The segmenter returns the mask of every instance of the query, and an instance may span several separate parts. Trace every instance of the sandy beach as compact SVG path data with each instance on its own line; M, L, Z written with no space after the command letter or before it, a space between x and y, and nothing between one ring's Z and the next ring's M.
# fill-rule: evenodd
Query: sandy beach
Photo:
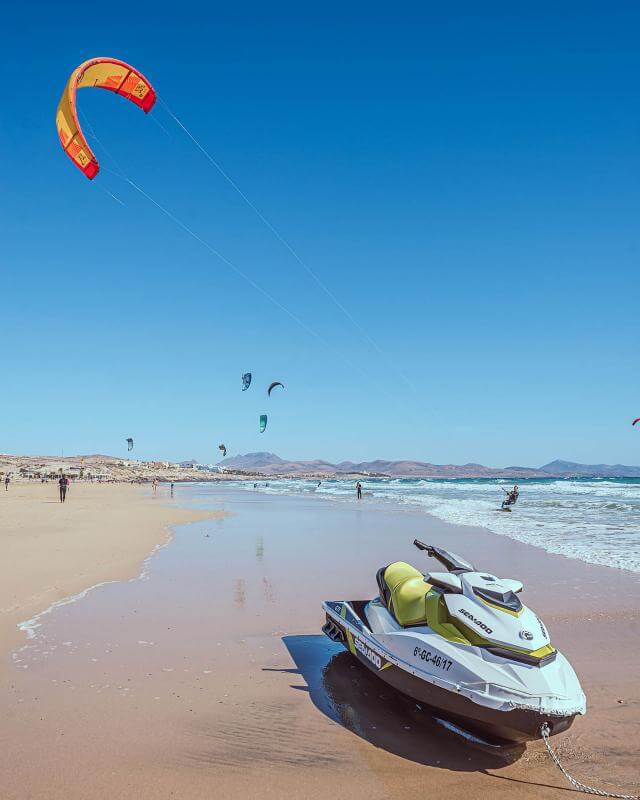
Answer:
M67 506L53 505L52 485L12 487L2 511L2 624L4 716L1 731L0 795L7 800L139 798L281 797L390 798L436 792L456 798L489 794L498 798L566 797L569 786L536 742L515 755L484 751L463 742L369 674L322 634L321 600L374 596L376 568L394 559L406 559L421 567L421 555L410 546L415 536L452 549L494 572L524 580L524 600L546 620L553 641L573 663L588 697L588 714L554 742L577 778L613 792L638 793L640 582L639 575L557 556L481 529L447 524L418 511L300 497L270 496L228 487L180 486L172 505L163 486L155 499L146 488L74 485ZM40 618L30 639L15 626L60 600L102 581L112 581ZM176 526L173 539L146 562L144 579L132 581L151 552L167 540L167 526Z

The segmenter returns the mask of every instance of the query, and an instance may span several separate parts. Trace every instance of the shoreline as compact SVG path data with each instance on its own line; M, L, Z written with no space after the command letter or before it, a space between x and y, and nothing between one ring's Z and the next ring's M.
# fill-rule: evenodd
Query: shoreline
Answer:
M398 498L370 496L363 499L362 506L369 509L394 510L398 513L418 513L444 524L456 527L481 529L493 535L533 547L550 555L557 556L590 565L603 567L624 573L630 576L635 576L640 590L640 568L608 563L603 560L589 560L587 556L574 553L568 553L558 548L557 544L552 547L547 547L524 536L515 535L508 531L490 527L485 522L475 523L451 519L444 515L435 514L417 500L406 500L402 501ZM356 499L345 495L332 495L327 493L310 491L306 492L286 487L279 487L278 491L265 491L263 487L254 488L245 485L250 481L237 481L242 487L228 487L272 497L282 496L302 498L348 505ZM528 519L527 523L532 526L535 521ZM281 478L272 478L270 482L275 482ZM207 483L202 481L203 487Z
M144 575L145 566L157 551L171 542L173 525L215 517L217 513L169 505L170 498L162 494L155 497L139 486L121 486L80 483L74 484L64 505L58 502L53 484L19 484L13 485L1 498L3 514L0 518L0 547L5 555L0 573L0 639L4 648L4 658L28 639L30 625L60 605L80 599L93 590L108 583L134 580Z
M619 610L629 608L626 599L633 599L637 588L640 604L640 573L615 566L596 563L562 553L548 550L537 544L518 539L483 526L452 522L437 516L412 503L403 504L381 498L370 498L366 503L354 509L368 512L408 516L422 518L427 526L440 526L463 538L472 549L471 540L479 535L497 540L495 544L505 540L523 552L530 551L530 559L543 560L549 557L558 563L567 562L567 571L580 571L587 582L592 571L609 573L610 577L601 579L616 583L608 604L608 610ZM104 579L54 600L50 605L27 618L16 622L15 628L28 639L33 638L35 630L40 627L39 620L62 606L80 601L93 591L107 585L143 580L147 577L152 561L159 551L169 546L174 538L177 526L195 523L210 519L219 519L226 515L227 511L205 510L192 503L178 503L176 499L165 495L164 499L176 503L175 507L164 505L168 517L161 525L163 540L153 544L151 551L141 554L130 554L132 565L122 573ZM349 500L333 496L309 494L305 495L291 491L267 493L252 488L229 487L225 485L223 489L276 499L282 497L294 500L326 503L340 508L354 508ZM150 496L144 487L123 485L124 490L130 488L150 501L163 499L162 495ZM211 489L211 481L193 481L182 485L188 487ZM14 609L0 609L2 613ZM106 485L113 491L114 484ZM560 571L564 571L562 567L556 567Z
M90 593L95 590L108 585L132 581L144 580L148 573L150 562L159 550L170 545L174 535L173 525L169 529L169 534L164 542L158 543L144 559L141 564L141 571L137 575L130 577L119 577L100 581L74 594L60 599L55 602L29 619L18 623L16 627L29 639L33 639L37 634L37 629L41 627L41 619L63 606L77 602L83 599Z

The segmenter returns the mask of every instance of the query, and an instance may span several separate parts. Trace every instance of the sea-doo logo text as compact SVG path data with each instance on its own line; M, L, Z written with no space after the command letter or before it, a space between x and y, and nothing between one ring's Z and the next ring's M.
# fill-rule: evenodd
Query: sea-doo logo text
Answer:
M354 636L354 645L357 650L378 669L382 669L382 658L376 653L361 640Z
M488 634L492 634L494 632L487 625L480 620L475 617L469 612L464 609L459 609L460 613L467 617L475 624L482 629Z

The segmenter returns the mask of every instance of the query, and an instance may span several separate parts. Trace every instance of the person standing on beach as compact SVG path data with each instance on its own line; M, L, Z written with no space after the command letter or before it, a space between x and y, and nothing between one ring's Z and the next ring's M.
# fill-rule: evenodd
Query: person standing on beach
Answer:
M8 491L8 487L10 482L10 476L7 474L4 480L5 487L5 491Z
M170 487L170 496L173 497L174 495L174 482L171 482Z
M357 500L361 500L362 498L362 486L360 481L357 481L356 485L357 499Z
M157 492L158 483L157 479L154 478L152 483L153 491L154 496Z
M64 503L66 500L66 495L69 484L69 479L63 474L59 480L59 486L60 502Z

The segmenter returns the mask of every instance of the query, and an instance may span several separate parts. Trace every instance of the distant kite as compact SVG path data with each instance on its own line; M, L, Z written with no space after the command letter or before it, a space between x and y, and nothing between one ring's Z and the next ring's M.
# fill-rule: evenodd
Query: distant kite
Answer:
M128 447L128 451L130 451L132 450L134 445L134 441L133 438L127 438L126 440Z
M56 125L60 142L65 153L87 178L92 179L98 174L99 164L84 135L79 122L76 101L77 90L81 88L98 88L107 90L120 95L148 113L156 102L156 94L150 83L137 69L117 59L101 57L85 61L72 72L62 94L56 114Z
M281 382L277 381L271 383L267 390L268 396L270 396L273 389L278 386L284 388L284 386Z
M634 427L639 421L640 423L640 417L636 419L635 419L632 424Z
M226 447L224 444L220 444L218 447L218 448L222 453L223 457L226 457L227 451Z
M252 374L249 372L242 375L242 391L246 391L249 387L251 383L252 378Z
M260 414L260 433L264 432L267 426L267 416L266 414L262 414L261 416Z

